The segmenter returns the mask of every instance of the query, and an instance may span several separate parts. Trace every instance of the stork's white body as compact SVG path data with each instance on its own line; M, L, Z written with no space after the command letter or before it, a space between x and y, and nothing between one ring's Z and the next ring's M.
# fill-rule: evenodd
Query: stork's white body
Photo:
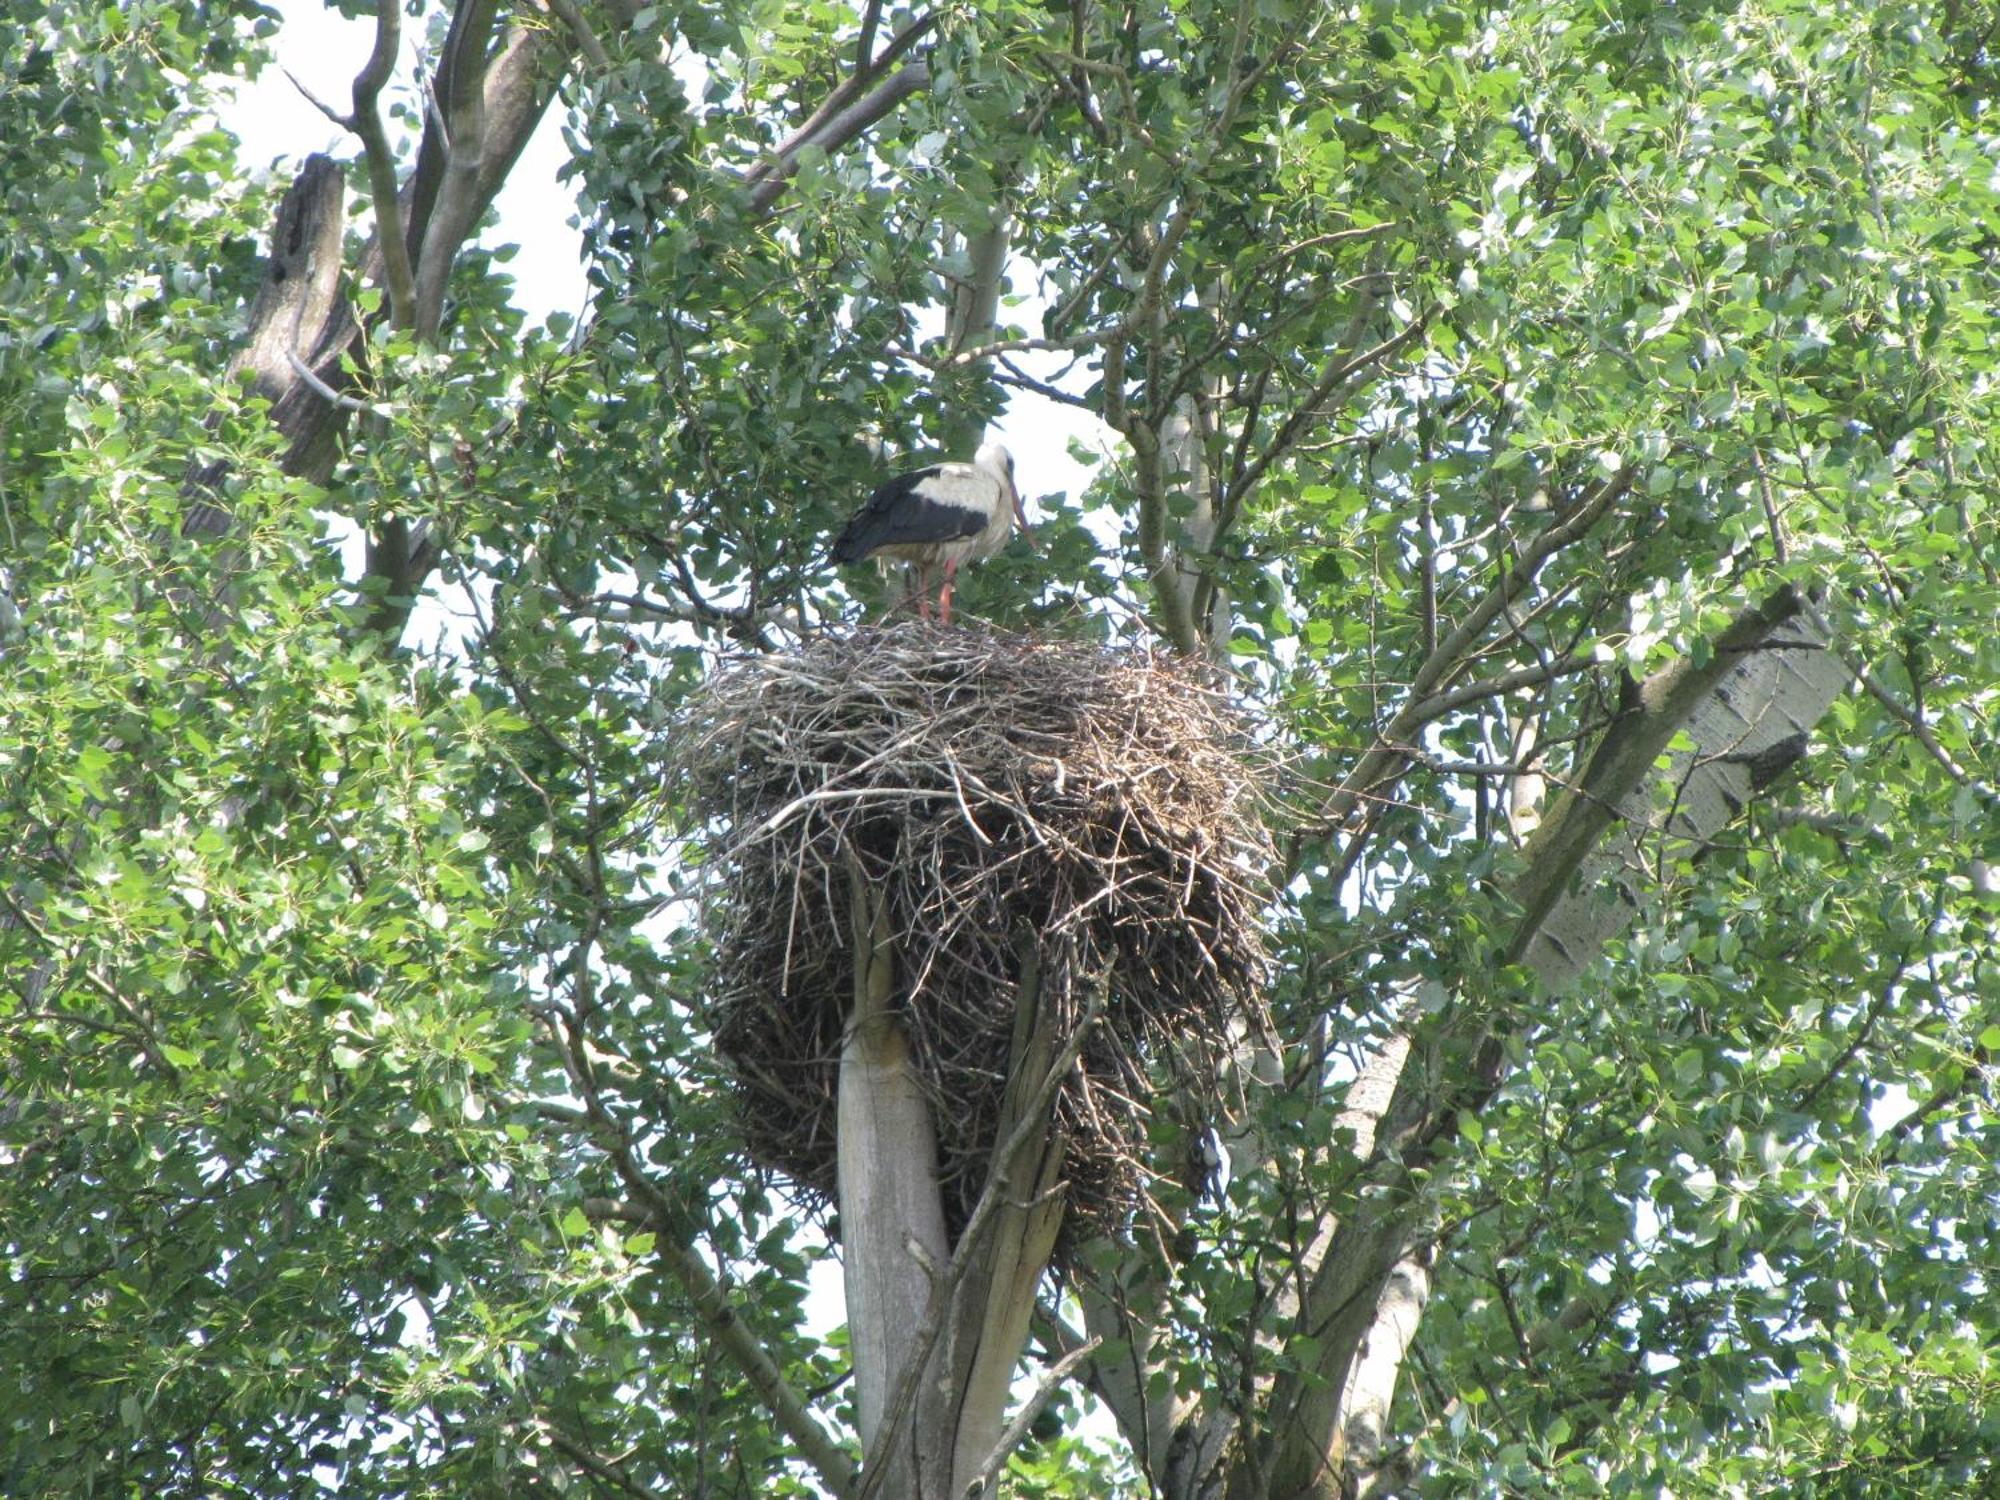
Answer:
M940 618L949 624L951 595L958 567L993 555L1004 546L1017 520L1025 533L1028 527L1014 479L1012 457L996 443L981 448L972 463L943 463L895 477L878 487L849 521L831 550L834 561L851 562L866 558L898 559L914 564L919 572L919 611L928 619L931 592L937 589Z

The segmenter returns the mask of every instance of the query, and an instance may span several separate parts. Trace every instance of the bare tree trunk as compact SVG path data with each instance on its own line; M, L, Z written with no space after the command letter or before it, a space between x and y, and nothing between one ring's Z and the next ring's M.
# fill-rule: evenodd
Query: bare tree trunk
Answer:
M860 1432L866 1458L858 1496L905 1500L959 1494L995 1469L1006 1451L1005 1416L1013 1375L1025 1348L1035 1297L1062 1223L1064 1139L1052 1122L1055 1088L1072 1064L1077 1037L1061 1048L1042 1014L1039 978L1031 946L1024 945L1009 1076L987 1183L955 1245L948 1245L930 1107L892 1008L896 992L893 941L880 895L855 870L851 911L856 954L855 1007L844 1041L840 1075L838 1165L842 1249Z
M844 1277L860 1436L868 1464L882 1469L881 1495L917 1495L926 1469L918 1442L905 1440L886 1452L881 1443L885 1417L899 1384L908 1374L912 1338L931 1310L933 1285L949 1258L931 1116L903 1034L891 1010L895 989L894 954L881 895L853 870L852 923L855 952L854 1008L843 1043L838 1094L838 1184ZM906 1438L922 1424L910 1424Z

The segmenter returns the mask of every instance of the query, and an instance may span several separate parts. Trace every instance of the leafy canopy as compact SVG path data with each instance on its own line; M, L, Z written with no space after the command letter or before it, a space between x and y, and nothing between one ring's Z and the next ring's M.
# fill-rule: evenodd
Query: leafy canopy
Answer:
M584 329L524 327L500 255L461 253L434 337L391 319L358 224L347 257L365 323L339 457L323 476L286 473L264 399L219 377L238 344L282 180L214 124L214 81L255 71L283 30L261 6L15 6L0 23L0 573L20 617L0 639L0 1324L0 1488L10 1493L810 1493L813 1486L677 1259L692 1246L790 1385L843 1422L844 1341L803 1315L825 1241L744 1158L703 1034L703 962L678 788L661 780L676 711L730 637L773 644L887 596L824 565L824 543L888 454L930 454L1001 413L1027 430L1051 401L1106 424L1113 454L1082 495L1041 495L1046 549L1010 551L964 583L961 607L1012 625L1215 648L1303 770L1286 835L1275 1004L1297 1086L1255 1094L1259 1164L1182 1214L1171 1246L1106 1245L1107 1281L1166 1257L1161 1398L1241 1390L1308 1347L1269 1344L1302 1218L1357 1207L1339 1120L1347 1081L1418 982L1503 1031L1510 1074L1423 1183L1432 1292L1383 1447L1413 1493L1964 1493L1992 1474L1996 1429L1995 896L1996 473L1994 18L1989 5L1218 5L945 7L920 36L929 79L859 138L795 153L774 210L746 179L849 73L866 20L841 6L583 7L605 59L575 58L560 92L595 301ZM1813 597L1867 684L1835 702L1802 761L1703 857L1656 870L1657 900L1579 988L1552 998L1503 963L1536 774L1560 787L1648 672L1707 650L1731 614L1787 584ZM1060 1400L1011 1469L1015 1494L1141 1493L1146 1456L1080 1421L1081 1395ZM366 629L394 586L342 558L395 523L431 527L447 651ZM1424 687L1426 666L1550 525L1615 473L1631 486ZM1011 235L994 359L966 358L942 335L1001 219ZM193 469L220 465L228 539L183 535ZM1344 809L1328 793L1386 743L1396 772ZM446 19L416 4L408 34L434 49ZM423 114L392 120L407 170Z

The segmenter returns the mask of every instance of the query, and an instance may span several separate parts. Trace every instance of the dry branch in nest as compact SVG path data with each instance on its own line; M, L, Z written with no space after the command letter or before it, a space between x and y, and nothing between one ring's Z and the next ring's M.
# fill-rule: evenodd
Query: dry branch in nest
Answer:
M710 1025L735 1079L750 1156L824 1202L834 1196L837 1066L854 987L849 885L858 871L881 895L895 940L897 1009L934 1109L947 1224L955 1236L978 1198L996 1139L1024 941L1038 957L1042 1006L1061 1045L1099 996L1098 1015L1056 1101L1056 1120L1068 1139L1066 1246L1121 1225L1154 1175L1199 1175L1200 1137L1232 1027L1254 1021L1266 968L1260 930L1270 852L1245 720L1197 667L1179 660L915 622L816 640L797 655L751 656L724 667L695 708L679 758L712 846ZM1173 1101L1179 1131L1151 1132L1162 1101ZM1165 1160L1149 1149L1149 1135L1179 1143Z

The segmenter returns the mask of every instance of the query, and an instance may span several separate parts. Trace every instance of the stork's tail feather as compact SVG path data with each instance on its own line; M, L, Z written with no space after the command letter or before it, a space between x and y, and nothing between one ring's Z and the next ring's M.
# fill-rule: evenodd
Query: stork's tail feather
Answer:
M865 511L852 519L832 544L830 555L833 562L846 564L864 560L879 542L887 528L880 519Z

